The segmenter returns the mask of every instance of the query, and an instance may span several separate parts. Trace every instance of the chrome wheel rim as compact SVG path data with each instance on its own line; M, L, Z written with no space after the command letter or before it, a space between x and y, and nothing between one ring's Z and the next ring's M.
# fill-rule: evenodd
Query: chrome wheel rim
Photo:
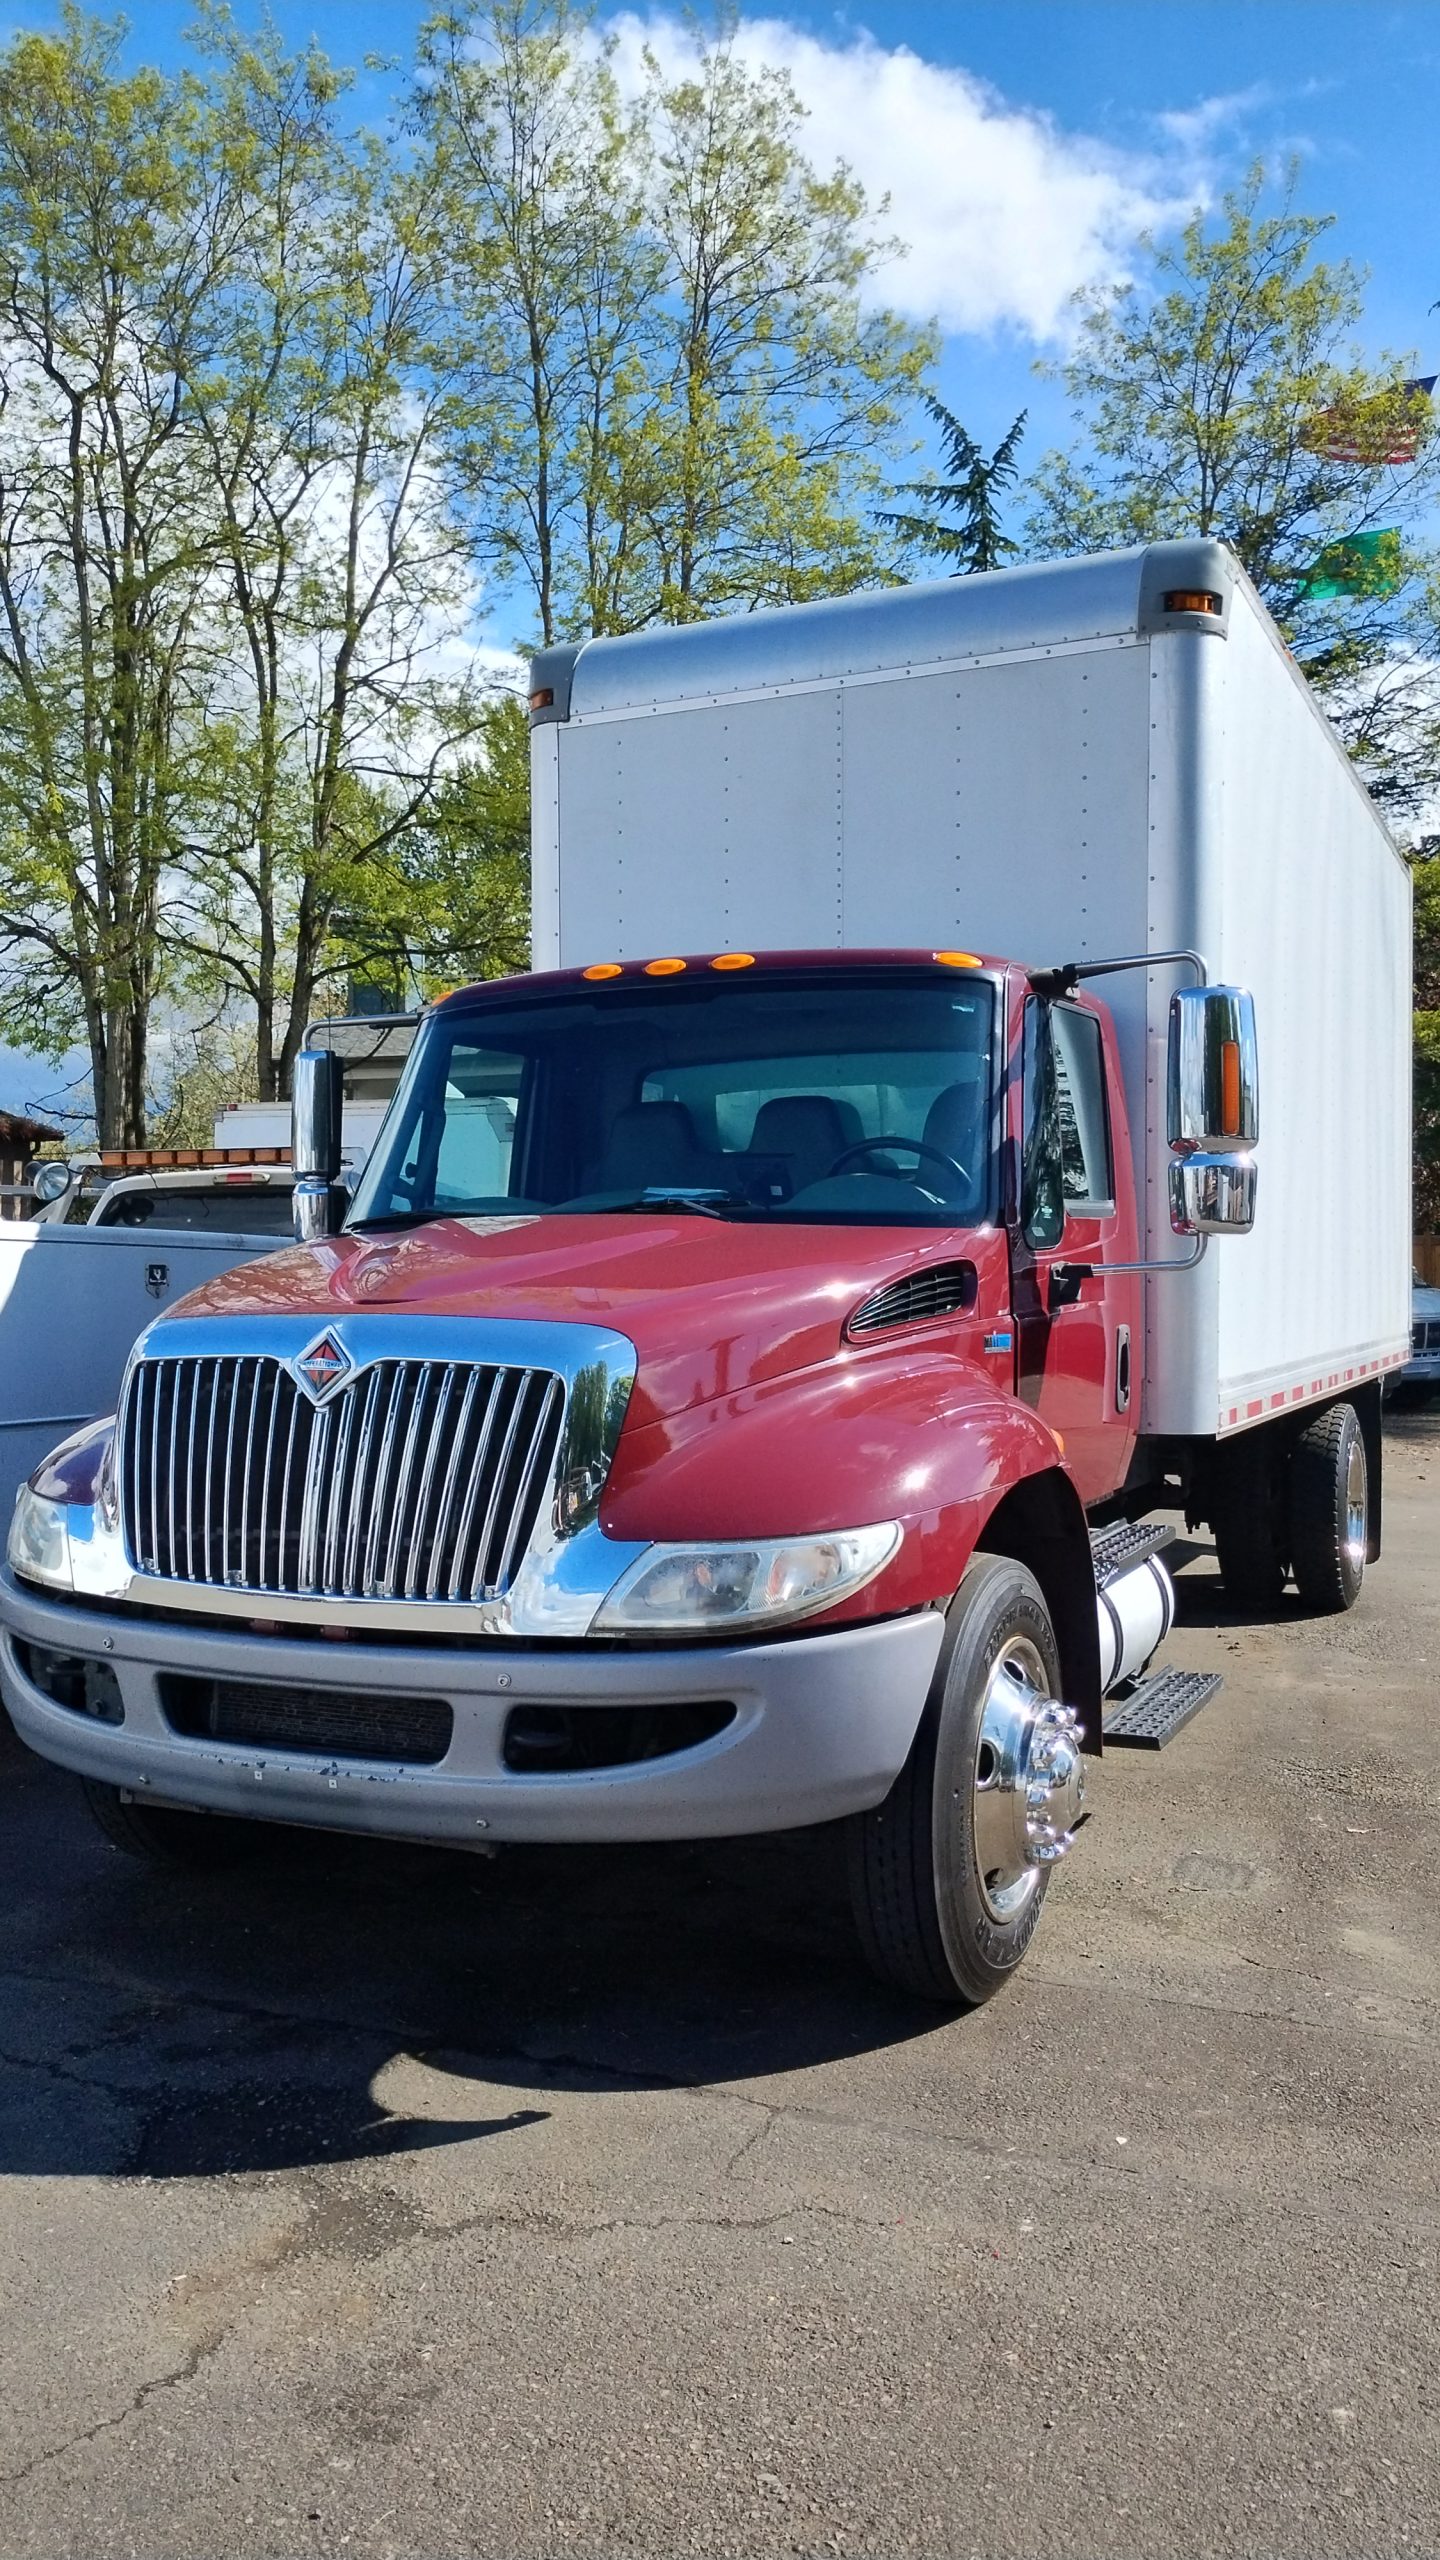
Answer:
M997 1922L1009 1923L1022 1913L1040 1888L1042 1869L1025 1856L1016 1842L1013 1800L1014 1745L1017 1728L1028 1723L1053 1696L1042 1657L1031 1639L1017 1635L1004 1643L990 1671L979 1727L973 1783L973 1830L977 1877L987 1913Z
M1368 1483L1363 1441L1357 1432L1351 1444L1347 1465L1345 1489L1345 1524L1344 1545L1347 1558L1353 1566L1362 1567L1365 1560L1367 1541Z

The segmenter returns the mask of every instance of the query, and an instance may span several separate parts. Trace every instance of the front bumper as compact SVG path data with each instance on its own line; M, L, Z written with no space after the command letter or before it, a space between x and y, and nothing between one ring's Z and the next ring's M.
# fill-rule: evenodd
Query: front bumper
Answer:
M883 1798L908 1756L940 1650L943 1619L934 1611L743 1647L631 1648L609 1643L545 1653L511 1639L484 1649L296 1641L75 1608L42 1595L0 1572L0 1692L20 1737L44 1758L158 1804L439 1843L629 1841L689 1838L781 1830L871 1808ZM444 1760L424 1767L184 1737L165 1719L157 1679L164 1672L303 1688L443 1697L453 1709L453 1738ZM575 1773L521 1774L504 1766L505 1720L516 1706L600 1707L732 1701L735 1718L710 1740L655 1760ZM15 1640L106 1665L119 1682L125 1721L107 1725L54 1701L23 1674Z

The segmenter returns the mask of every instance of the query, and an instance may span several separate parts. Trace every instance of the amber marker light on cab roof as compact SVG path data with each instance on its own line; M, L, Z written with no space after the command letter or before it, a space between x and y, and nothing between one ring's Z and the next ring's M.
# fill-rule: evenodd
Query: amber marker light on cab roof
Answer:
M678 958L659 958L644 965L644 973L653 976L667 976L683 972L686 967L685 960Z
M932 953L932 959L938 964L960 968L972 968L981 966L979 956L965 951L945 950L937 950Z
M734 971L755 965L754 955L736 952L720 955L711 960L710 966L716 971Z
M622 974L621 964L613 963L600 963L586 967L580 974L587 981L605 981L617 978Z

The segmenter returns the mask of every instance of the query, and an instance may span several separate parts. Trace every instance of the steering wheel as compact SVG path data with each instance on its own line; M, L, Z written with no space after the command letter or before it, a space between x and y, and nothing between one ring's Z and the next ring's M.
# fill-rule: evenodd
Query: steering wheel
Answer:
M833 1177L849 1166L853 1159L895 1148L911 1151L919 1157L932 1159L947 1170L963 1188L969 1179L965 1168L955 1159L937 1146L923 1139L882 1134L847 1145L827 1168L826 1179Z

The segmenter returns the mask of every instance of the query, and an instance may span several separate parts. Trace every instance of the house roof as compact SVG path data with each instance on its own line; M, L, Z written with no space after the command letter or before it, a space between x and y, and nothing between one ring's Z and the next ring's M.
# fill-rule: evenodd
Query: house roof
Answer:
M0 1111L0 1153L18 1155L30 1152L42 1144L60 1140L63 1134L60 1130L22 1115Z

